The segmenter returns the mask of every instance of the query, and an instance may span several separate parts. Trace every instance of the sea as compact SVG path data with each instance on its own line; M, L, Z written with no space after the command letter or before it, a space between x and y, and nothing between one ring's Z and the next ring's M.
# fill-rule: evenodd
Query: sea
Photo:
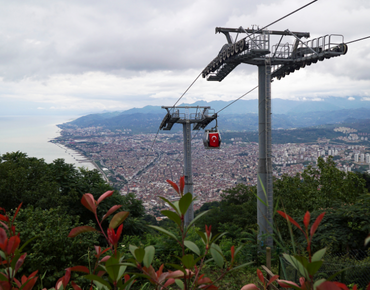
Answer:
M61 131L56 125L71 121L79 117L77 116L23 116L0 116L0 155L10 152L20 151L27 154L28 157L43 158L47 163L51 163L56 159L62 158L67 163L74 164L76 168L84 167L90 170L95 169L94 165L88 160L77 152L59 144L50 143L49 141L59 136Z

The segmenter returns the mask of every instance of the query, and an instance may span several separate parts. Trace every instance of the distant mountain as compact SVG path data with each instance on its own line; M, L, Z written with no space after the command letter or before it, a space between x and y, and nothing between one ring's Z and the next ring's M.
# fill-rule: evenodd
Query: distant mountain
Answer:
M272 99L272 125L273 129L281 129L298 128L320 126L327 124L336 124L353 119L355 121L370 118L370 102L355 98L352 100L341 98L329 98L322 101L296 101L277 99ZM131 129L133 133L156 133L166 111L159 106L147 106L142 108L135 108L121 112L116 112L87 115L65 124L61 127L74 126L81 127L102 126L112 130L121 129ZM240 100L237 104L233 104L218 114L218 125L221 131L254 131L258 130L258 105L257 100ZM217 112L226 107L231 102L217 101L209 102L201 101L191 104L180 104L183 106L209 106ZM175 124L171 132L182 130L180 125ZM212 122L209 127L213 126Z
M160 106L146 106L142 108L134 108L121 112L121 114L134 114L138 113L145 114L162 114L166 111Z
M335 125L323 125L319 127L301 128L285 130L272 130L272 144L299 143L316 142L318 138L323 138L334 139L338 137L342 137L345 135L343 133L334 131ZM235 138L239 141L250 142L258 142L259 137L259 133L255 131L250 132L222 132L222 141L226 143L233 142ZM358 130L360 134L366 133L368 137L370 133L370 119L358 120L354 123L352 118L348 124L347 120L340 125L343 126L347 126ZM368 146L370 141L362 140L355 144L357 145L360 144ZM335 142L340 143L345 142L337 139Z
M324 98L322 101L315 101L309 100L305 101L278 99L272 99L272 114L296 114L321 111L332 111L344 109L351 109L370 108L370 101L365 101L360 97L343 98L337 97ZM258 99L252 100L239 100L221 112L224 114L237 114L258 113ZM218 101L207 102L205 101L199 101L192 104L182 104L180 105L203 106L209 106L217 112L232 102Z

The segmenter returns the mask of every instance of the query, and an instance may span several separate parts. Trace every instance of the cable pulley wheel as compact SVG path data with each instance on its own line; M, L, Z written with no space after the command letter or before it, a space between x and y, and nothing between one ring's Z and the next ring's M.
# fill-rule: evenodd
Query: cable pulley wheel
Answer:
M347 44L343 44L345 43L339 45L342 51L343 51L343 55L345 55L347 53L348 49L348 48Z
M229 47L230 55L231 56L233 56L235 51L234 50L234 45L232 45Z
M238 43L234 43L234 46L233 44L235 54L238 54L239 52L239 44Z
M245 43L244 39L243 39L239 41L239 50L241 53L244 49Z
M224 62L227 58L227 53L225 49L222 54L222 58Z

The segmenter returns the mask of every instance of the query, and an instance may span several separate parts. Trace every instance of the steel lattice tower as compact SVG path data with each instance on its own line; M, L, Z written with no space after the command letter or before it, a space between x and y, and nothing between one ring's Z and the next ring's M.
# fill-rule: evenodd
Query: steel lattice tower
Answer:
M210 123L217 118L217 113L208 106L180 106L174 107L161 106L168 111L167 112L159 128L161 130L171 130L175 123L179 123L183 125L184 156L184 167L185 185L184 192L186 193L190 192L194 196L193 188L192 171L191 142L192 139L191 134L191 124L193 124L193 130L198 130L203 129ZM193 202L189 207L184 218L184 222L186 226L194 219L194 213ZM189 110L196 110L193 113Z
M258 94L259 146L259 155L257 187L257 221L261 235L266 233L271 234L266 243L272 247L273 203L271 132L271 83L274 78L280 79L299 69L322 60L346 54L348 48L342 35L332 34L303 42L301 38L309 38L311 33L305 32L278 31L255 28L250 29L238 28L222 28L216 27L216 33L222 33L226 36L227 42L222 48L217 57L212 60L202 72L202 76L209 81L221 81L235 68L242 63L258 66ZM236 40L240 33L248 35L238 41L232 39L231 33L236 33ZM277 44L270 46L271 38L281 37ZM284 36L293 39L292 43L282 43Z

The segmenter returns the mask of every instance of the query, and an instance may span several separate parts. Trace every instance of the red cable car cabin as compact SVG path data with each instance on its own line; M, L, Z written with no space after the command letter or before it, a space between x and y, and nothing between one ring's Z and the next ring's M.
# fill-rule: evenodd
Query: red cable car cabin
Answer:
M211 129L209 130L205 130L204 134L203 141L205 148L206 149L218 149L220 148L221 140L221 136L218 130L216 129Z

